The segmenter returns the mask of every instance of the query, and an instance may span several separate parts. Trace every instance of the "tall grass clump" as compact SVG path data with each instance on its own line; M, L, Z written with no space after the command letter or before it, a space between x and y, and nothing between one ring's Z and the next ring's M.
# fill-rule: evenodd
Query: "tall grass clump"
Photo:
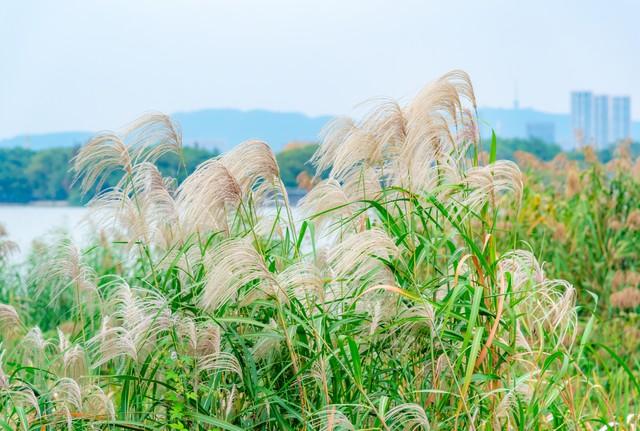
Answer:
M499 226L518 220L524 192L522 174L515 163L495 159L495 141L486 163L481 163L474 91L465 72L453 71L427 86L406 106L390 100L376 105L360 120L338 118L325 128L322 143L312 159L317 171L329 173L295 208L289 203L274 154L265 142L249 141L201 165L180 184L160 174L154 163L167 152L180 152L180 129L163 114L145 116L120 133L99 134L77 153L73 166L83 190L100 189L102 180L116 172L122 175L116 187L99 193L89 205L96 230L96 245L82 251L67 240L45 248L42 260L25 282L29 297L0 305L0 425L7 429L305 429L309 430L596 429L612 421L625 421L637 406L631 397L621 404L583 369L591 327L580 328L573 284L549 277L531 249L515 249ZM42 320L32 303L45 296L48 308L67 300L64 321ZM638 388L628 379L630 395Z

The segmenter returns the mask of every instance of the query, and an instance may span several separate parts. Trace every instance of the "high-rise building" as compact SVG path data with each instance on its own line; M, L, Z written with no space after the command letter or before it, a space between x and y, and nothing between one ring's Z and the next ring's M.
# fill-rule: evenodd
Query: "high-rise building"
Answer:
M611 137L613 142L617 142L621 140L631 138L631 102L629 96L617 96L612 98L612 110L611 125L612 133Z
M555 143L555 125L551 122L540 122L536 123L527 123L526 125L527 135L529 139L537 139L547 143Z
M593 140L593 131L592 127L593 111L593 96L591 92L586 91L571 92L571 113L572 127L574 138L574 142L576 146L591 145Z
M606 95L598 95L594 97L594 137L593 141L596 148L601 149L607 147L610 141L609 136L609 97Z

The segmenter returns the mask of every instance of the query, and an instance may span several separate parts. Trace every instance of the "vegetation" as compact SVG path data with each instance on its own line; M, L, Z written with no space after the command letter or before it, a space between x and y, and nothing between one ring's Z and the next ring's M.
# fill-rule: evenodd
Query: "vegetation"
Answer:
M19 203L26 203L34 201L67 201L77 204L83 202L77 189L72 188L72 174L69 170L69 162L79 148L56 148L36 151L20 148L0 149L0 202ZM196 166L205 160L216 155L217 153L191 147L185 147L181 153L182 160L175 155L170 155L158 161L158 167L164 175L175 175L180 179L184 178L187 172L192 172ZM118 178L115 174L104 183L104 188L113 187L117 182Z
M630 250L638 244L637 188L629 155L619 154L609 173L587 154L585 165L557 159L549 163L519 153L526 177L513 161L498 160L495 139L484 154L477 135L474 92L466 74L455 70L429 85L410 104L382 103L360 122L340 118L331 124L311 160L318 172L329 172L294 209L289 205L276 157L263 142L249 141L220 156L205 161L183 181L164 177L155 164L169 154L180 154L180 136L169 118L157 115L143 118L123 134L103 134L91 140L73 159L74 171L82 191L102 190L89 204L96 229L95 245L81 251L67 239L39 245L23 271L5 265L0 291L0 426L9 429L305 429L309 430L600 429L637 426L640 394L637 347L624 330L637 327L639 299L633 300L637 258ZM607 299L604 284L616 277L616 292ZM563 224L565 240L547 240ZM106 190L102 184L118 172L118 182ZM621 350L601 342L612 338L617 335ZM589 290L608 305L595 306ZM605 219L614 215L620 225L611 227ZM575 172L564 179L556 170Z

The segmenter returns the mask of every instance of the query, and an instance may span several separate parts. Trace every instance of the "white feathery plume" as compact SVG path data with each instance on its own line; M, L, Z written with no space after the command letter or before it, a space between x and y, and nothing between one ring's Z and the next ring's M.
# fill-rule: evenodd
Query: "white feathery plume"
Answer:
M403 146L407 137L407 119L404 110L397 101L390 99L386 99L376 105L364 118L360 126L373 135L378 142L385 159L391 159L396 157Z
M317 222L318 228L321 229L331 222L352 216L354 212L354 208L341 185L337 180L330 178L319 183L300 200L298 206L300 212L303 218L309 218L313 217Z
M221 329L216 323L209 321L205 321L197 326L196 332L197 334L197 340L196 351L199 356L205 356L215 354L221 352Z
M40 284L38 291L40 293L49 286L51 282L59 282L59 286L60 291L72 286L82 292L97 293L96 276L95 271L83 261L80 251L70 238L63 237L59 241L53 248L53 254L51 258L43 262L43 266L36 271L37 277L46 282Z
M5 351L2 347L2 344L0 344L0 391L9 387L9 379L5 372L4 371L3 367L3 363Z
M356 431L355 427L346 415L339 410L339 406L335 405L329 405L322 410L315 412L310 420L311 428L317 431Z
M351 118L345 117L338 117L326 123L320 134L322 139L322 143L312 157L310 161L316 168L317 175L321 175L325 171L329 169L333 164L338 150L348 136L356 126Z
M174 315L174 325L176 333L180 341L187 344L187 349L190 354L195 354L197 347L197 336L196 323L193 317L186 315Z
M81 187L84 194L95 184L98 191L112 172L121 169L130 177L133 173L135 165L146 162L154 162L163 155L172 152L179 153L181 146L181 136L177 127L168 116L158 113L152 113L142 116L127 126L121 134L110 132L105 132L98 134L82 147L72 161L76 174L74 182L82 178Z
M237 391L237 388L235 384L233 384L232 387L227 396L224 400L223 403L225 415L224 414L225 420L230 415L236 395Z
M533 394L532 385L535 385L536 381L533 375L530 373L516 378L516 383L514 387L505 389L504 394L494 413L494 426L501 428L499 420L506 418L509 425L511 427L510 411L513 409L517 410L520 402L528 402L531 398Z
M495 200L497 194L503 192L511 192L515 194L516 201L520 201L523 190L523 179L521 171L515 163L507 160L500 160L491 164L480 167L473 167L467 171L464 182L470 188L470 192L463 202L470 208L476 208L486 202Z
M311 300L311 303L314 303L315 298L321 297L324 290L325 278L319 268L314 263L302 261L292 264L286 268L276 276L278 284L287 292L287 294L300 300Z
M268 270L262 257L254 248L249 238L226 240L219 244L207 260L206 267L210 269L207 278L207 282L200 299L201 306L209 310L215 310L226 301L237 296L242 287L256 280L257 284L253 289L260 289L270 294L279 294L273 275Z
M121 323L133 340L136 347L137 356L141 358L141 353L151 350L158 339L160 333L168 331L175 326L175 320L171 315L166 299L158 292L148 289L133 289L124 281L116 289L110 300L111 305L115 310L113 314Z
M64 333L58 328L59 347L59 351L62 356L62 369L65 376L75 378L79 378L86 374L87 368L84 349L80 345L76 344L72 345L69 341Z
M378 142L374 136L366 131L355 127L346 136L343 142L336 150L331 169L330 177L343 181L352 175L354 170L359 170L364 167L375 165L378 160L382 158L381 149Z
M138 354L135 337L130 331L123 327L119 326L111 326L111 317L107 315L103 317L101 329L96 336L89 341L90 346L97 346L97 358L93 363L92 367L96 368L114 359L122 357L127 357L137 362L138 358Z
M37 397L32 389L26 387L22 387L18 390L8 390L7 392L10 396L12 402L14 406L23 406L27 405L33 409L37 417L41 417L41 412Z
M377 168L369 167L358 170L353 170L351 174L347 177L345 179L342 187L349 200L353 201L360 200L373 200L380 196L382 189L381 180L376 169Z
M165 114L157 112L152 112L143 115L125 127L123 133L124 139L129 147L134 159L135 164L147 162L154 162L162 156L168 153L172 153L179 154L182 148L182 141L181 132L177 124L173 122L169 116Z
M371 274L373 271L381 269L382 265L377 258L382 258L386 259L397 256L399 251L393 240L382 229L374 228L349 236L330 250L328 257L329 264L335 274L335 279L339 280L346 279L355 280Z
M524 288L531 282L536 283L540 283L544 282L546 278L542 267L532 253L526 250L515 250L505 254L500 260L498 267L499 271L505 275L508 271L511 275L512 285L513 290L518 291Z
M2 336L2 338L7 338L11 337L21 330L24 327L20 318L17 312L13 306L6 304L0 303L0 333Z
M285 341L285 335L281 330L273 319L270 319L269 325L259 335L259 339L253 347L252 350L252 354L257 360L271 358L280 351L283 341ZM294 336L295 326L291 326L289 329L289 337L291 338Z
M27 334L23 338L21 344L25 351L34 350L38 352L42 355L45 351L48 346L49 346L49 342L45 339L43 334L41 330L37 325L29 330Z
M178 223L178 215L177 206L174 200L171 190L174 181L163 177L155 165L149 162L145 162L135 167L132 183L136 193L134 201L139 202L138 209L146 212L143 218L150 226L153 243L167 247L171 244L176 234L175 230Z
M119 169L131 174L133 167L131 156L127 147L121 137L112 132L102 132L93 137L87 144L83 146L72 160L73 168L76 173L74 179L74 183L81 179L81 189L83 193L87 193L95 184L97 190L101 189L104 183L111 173Z
M21 250L17 243L11 240L5 239L0 235L0 261L7 259L11 256L18 253Z
M96 385L90 385L83 390L83 404L85 412L92 415L94 418L98 419L115 420L116 417L114 404L110 397L106 394L102 388Z
M230 372L235 374L242 380L242 369L238 360L233 354L226 352L218 352L198 358L197 363L197 367L200 372L216 371L225 372Z
M74 411L82 411L82 391L78 383L73 379L64 376L55 382L52 388L52 394L56 403L60 403L68 408L73 407Z
M241 202L242 192L239 184L226 167L218 159L211 159L199 165L193 173L187 177L178 188L176 202L180 218L180 223L186 235L197 232L203 232L219 230L228 230L227 215L227 206L235 208Z
M237 182L245 198L247 198L251 192L259 201L268 190L280 185L279 177L280 173L278 165L274 154L269 145L264 142L256 140L250 140L241 143L228 152L219 157L219 161L227 168L231 175Z
M427 415L422 407L413 403L406 403L394 407L385 414L385 422L391 431L396 430L408 431L421 430L427 431L430 430L430 424Z

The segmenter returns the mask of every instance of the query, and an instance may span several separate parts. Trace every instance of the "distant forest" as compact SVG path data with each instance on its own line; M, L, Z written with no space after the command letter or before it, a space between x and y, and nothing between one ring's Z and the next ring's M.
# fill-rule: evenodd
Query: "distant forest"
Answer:
M72 186L73 175L70 171L70 161L78 148L56 148L36 151L22 148L0 149L0 202L9 203L26 203L40 201L67 201L72 204L81 204L91 197L81 197L78 187ZM313 167L307 163L318 145L308 145L294 144L288 146L277 155L283 181L287 187L297 187L297 176L304 170L313 175ZM189 147L184 147L184 166L177 156L166 156L159 160L158 165L163 174L177 177L179 181L195 169L198 164L217 155L217 152ZM498 139L498 159L514 159L513 153L518 150L530 152L543 160L550 160L562 151L559 146L538 141L522 139ZM610 148L600 151L599 155L603 163L611 159L614 150ZM632 148L634 153L638 154L640 147L636 142ZM569 153L570 157L578 159L582 155ZM106 182L105 187L113 186L116 181ZM486 139L484 145L489 146Z

